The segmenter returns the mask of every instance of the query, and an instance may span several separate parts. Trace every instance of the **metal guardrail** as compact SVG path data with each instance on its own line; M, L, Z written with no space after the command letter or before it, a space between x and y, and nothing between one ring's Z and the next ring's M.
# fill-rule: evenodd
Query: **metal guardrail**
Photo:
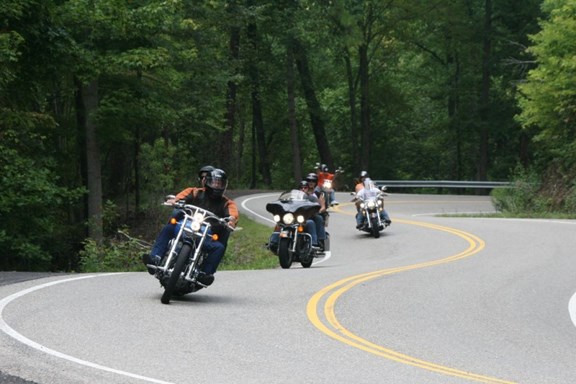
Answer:
M472 188L483 189L506 188L511 188L514 184L510 182L473 181L435 181L429 180L417 181L395 180L374 180L375 184L380 187L383 186L401 188Z

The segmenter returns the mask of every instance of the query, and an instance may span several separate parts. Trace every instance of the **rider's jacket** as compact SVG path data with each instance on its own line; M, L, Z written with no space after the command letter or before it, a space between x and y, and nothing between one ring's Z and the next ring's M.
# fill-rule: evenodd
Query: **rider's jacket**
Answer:
M357 193L357 197L362 199L364 200L368 198L375 197L381 192L378 188L372 188L366 189L368 188L361 188Z
M226 196L210 198L206 193L205 188L201 188L189 187L182 191L176 195L176 200L185 200L186 203L198 206L212 212L222 218L230 216L236 217L236 223L239 218L239 212L235 202Z

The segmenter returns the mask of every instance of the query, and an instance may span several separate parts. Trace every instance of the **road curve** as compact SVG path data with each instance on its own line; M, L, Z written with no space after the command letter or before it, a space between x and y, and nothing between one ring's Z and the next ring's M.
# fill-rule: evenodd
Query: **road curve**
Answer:
M344 203L332 212L329 229L332 241L332 255L307 269L297 267L262 271L219 271L213 286L167 305L160 304L161 288L147 273L61 275L0 286L0 375L40 383L179 383L200 382L223 383L460 383L573 383L576 373L573 358L576 354L576 334L570 302L576 288L576 266L573 259L575 222L566 220L505 220L436 215L493 211L489 198L474 196L390 195L386 205L394 224L378 240L354 230L354 206ZM274 193L237 198L244 214L270 224L264 205L275 197ZM348 196L338 193L337 200L345 202Z

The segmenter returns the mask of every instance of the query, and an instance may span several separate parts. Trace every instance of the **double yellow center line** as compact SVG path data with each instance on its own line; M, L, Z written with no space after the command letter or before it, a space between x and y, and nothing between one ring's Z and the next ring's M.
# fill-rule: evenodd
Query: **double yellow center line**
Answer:
M357 285L384 276L449 263L474 255L484 248L485 244L483 240L469 233L452 228L421 222L394 219L396 223L401 223L419 226L450 233L466 240L469 245L467 249L457 254L444 258L432 261L399 267L390 268L349 277L336 282L324 288L311 297L307 305L307 316L314 326L327 335L343 343L359 349L390 360L424 369L446 375L454 376L474 381L486 383L502 383L511 384L512 382L460 370L437 364L406 355L373 343L354 334L341 325L334 312L336 302L343 294ZM323 320L319 314L323 312Z

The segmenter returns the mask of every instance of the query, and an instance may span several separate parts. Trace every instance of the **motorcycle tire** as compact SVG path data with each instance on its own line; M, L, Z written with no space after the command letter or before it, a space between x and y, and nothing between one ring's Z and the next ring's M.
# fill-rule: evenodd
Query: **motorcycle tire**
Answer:
M312 260L304 262L302 260L301 264L304 269L305 268L310 268L313 262Z
M180 276L184 269L188 260L189 255L192 251L192 247L188 244L184 244L181 249L178 255L171 274L167 283L163 294L160 301L164 304L169 304L171 299L174 294Z
M292 263L292 255L289 249L290 245L290 239L285 238L281 238L279 242L278 247L278 252L279 260L281 268L286 269L290 268Z
M373 222L372 225L372 229L371 227L373 237L375 238L379 238L380 236L380 232L379 227L377 222Z

